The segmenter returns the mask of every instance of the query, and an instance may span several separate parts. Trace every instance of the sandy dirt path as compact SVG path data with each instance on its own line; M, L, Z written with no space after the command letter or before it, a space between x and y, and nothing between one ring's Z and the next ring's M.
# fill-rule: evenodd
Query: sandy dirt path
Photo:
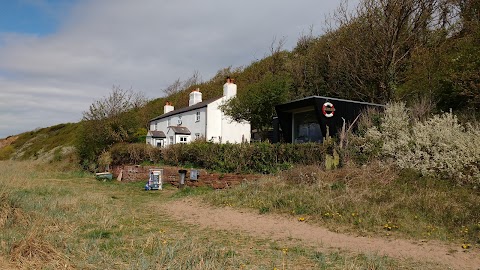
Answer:
M218 208L207 205L195 199L189 198L172 202L166 205L166 211L177 220L209 228L220 230L240 231L253 236L280 241L290 241L294 238L297 243L323 251L334 248L357 253L384 255L399 259L413 259L414 261L438 263L456 269L480 269L480 252L476 250L463 251L460 247L431 241L427 242L413 241L398 239L389 239L360 237L332 232L324 228L307 223L299 221L292 217L282 216L273 214L261 215L251 210L240 210L227 207Z

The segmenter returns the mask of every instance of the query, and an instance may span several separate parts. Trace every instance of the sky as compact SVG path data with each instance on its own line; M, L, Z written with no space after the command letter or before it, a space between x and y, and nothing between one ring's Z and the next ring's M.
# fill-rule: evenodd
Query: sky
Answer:
M0 138L62 123L81 121L82 114L96 100L102 99L110 93L113 85L143 93L149 98L154 99L164 95L162 90L179 78L187 80L196 70L204 81L210 80L221 68L246 66L253 62L266 56L273 40L285 39L284 49L292 50L301 34L309 33L311 27L316 37L325 31L325 18L339 6L340 0L325 1L313 0L244 0L240 1L194 0L0 0Z

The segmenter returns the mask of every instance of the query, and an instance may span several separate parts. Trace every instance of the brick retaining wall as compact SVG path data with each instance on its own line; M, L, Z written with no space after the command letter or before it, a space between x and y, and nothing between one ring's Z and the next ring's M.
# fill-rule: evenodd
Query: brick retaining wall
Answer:
M175 186L179 186L179 175L178 171L181 169L187 170L185 181L185 185L194 187L203 186L209 186L215 189L221 189L231 187L246 181L254 181L259 179L261 175L230 174L210 173L202 169L198 169L199 173L198 180L190 180L190 169L180 168L181 167L161 166L154 166L124 165L120 166L114 166L112 169L113 176L117 179L121 172L122 176L121 181L147 181L149 178L149 169L163 169L163 183L169 183Z

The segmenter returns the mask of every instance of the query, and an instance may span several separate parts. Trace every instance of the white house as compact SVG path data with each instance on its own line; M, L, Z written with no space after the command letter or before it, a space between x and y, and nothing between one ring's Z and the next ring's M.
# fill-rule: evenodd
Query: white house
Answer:
M150 120L149 125L149 129L146 139L146 143L156 146L162 147L173 144L180 143L187 143L197 139L204 138L205 140L220 143L238 143L250 141L251 131L250 123L246 122L238 122L234 121L220 110L219 106L223 104L236 95L237 90L237 86L228 79L223 88L223 96L202 102L202 94L198 89L191 92L188 107L175 110L171 103L167 102L164 108L164 114Z

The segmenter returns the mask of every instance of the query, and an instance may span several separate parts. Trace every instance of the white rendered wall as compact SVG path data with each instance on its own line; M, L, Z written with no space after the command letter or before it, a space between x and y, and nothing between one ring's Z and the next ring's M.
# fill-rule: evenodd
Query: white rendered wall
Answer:
M206 135L205 137L207 141L210 141L218 143L220 138L222 135L221 129L222 127L222 113L219 107L222 103L223 99L224 98L217 100L207 105L207 120Z
M224 115L219 106L226 102L228 98L224 97L223 98L209 104L207 108L207 134L206 139L215 142L227 143L225 142L233 143L241 143L242 139L247 142L251 141L250 140L251 132L251 128L249 123L239 123L231 120L231 118Z
M195 110L185 112L161 119L150 122L150 126L151 130L163 131L166 135L168 128L168 122L170 118L170 126L178 126L179 121L181 118L181 126L186 127L190 130L191 134L190 140L195 140L197 133L201 137L206 137L206 127L207 107L203 107ZM196 119L196 113L200 111L200 119L198 122ZM166 146L169 142L169 135L167 135ZM175 143L179 142L174 138ZM156 129L154 128L156 123Z
M166 146L173 144L175 144L176 137L175 136L175 132L174 134L173 130L169 129L167 130L169 131L165 132L166 136L166 140L165 145ZM170 137L174 138L173 139L173 142L171 142Z
M246 122L244 123L240 123L232 120L230 117L223 115L222 120L222 143L235 143L250 142L251 132L251 128L250 123Z

